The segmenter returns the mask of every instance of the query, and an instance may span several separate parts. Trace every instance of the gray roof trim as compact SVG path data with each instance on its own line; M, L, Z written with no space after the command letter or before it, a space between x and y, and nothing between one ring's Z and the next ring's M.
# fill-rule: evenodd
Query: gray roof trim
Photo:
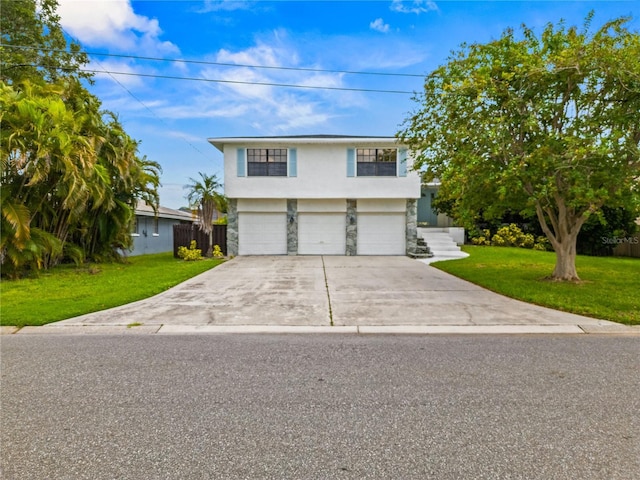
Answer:
M168 207L158 206L158 218L163 218L195 222L196 218L189 212L167 208ZM147 216L151 217L155 216L155 214L152 207L145 203L139 203L136 207L135 214L139 216Z
M209 138L208 142L222 152L226 144L236 145L241 144L249 144L253 145L260 144L337 144L350 145L354 144L363 145L368 143L375 144L385 143L386 144L398 144L397 139L392 136L361 136L339 135L294 135L290 136L259 136L237 137L217 137Z

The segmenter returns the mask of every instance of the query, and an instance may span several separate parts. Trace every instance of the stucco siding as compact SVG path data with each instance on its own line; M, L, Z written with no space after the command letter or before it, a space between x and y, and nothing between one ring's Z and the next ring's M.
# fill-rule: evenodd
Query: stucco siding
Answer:
M406 199L359 199L357 205L359 213L370 213L399 212L404 213L406 209Z
M287 205L286 198L243 198L237 200L237 212L244 212L287 212Z
M408 171L406 177L347 177L347 145L296 145L297 169L296 177L238 176L238 148L261 148L256 145L229 145L224 148L225 164L225 194L231 198L290 198L305 199L370 198L420 198L420 177L416 172ZM269 145L268 148L286 148L286 145ZM395 146L386 143L384 147Z
M347 205L346 203L346 199L330 199L326 200L316 199L298 199L298 212L315 212L319 213L328 212L346 212Z

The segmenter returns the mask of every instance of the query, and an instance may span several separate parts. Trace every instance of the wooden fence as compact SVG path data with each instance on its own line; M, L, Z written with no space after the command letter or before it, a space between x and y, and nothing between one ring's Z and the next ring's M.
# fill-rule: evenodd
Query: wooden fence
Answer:
M192 240L196 240L196 248L201 249L204 256L209 248L209 236L199 229L198 225L192 224L177 224L173 226L173 255L177 258L178 247L182 246L189 247ZM218 245L225 256L227 255L227 239L226 235L227 225L213 225L213 245Z
M621 243L613 249L613 255L618 256L624 256L640 258L640 235L636 235L629 238L627 242Z

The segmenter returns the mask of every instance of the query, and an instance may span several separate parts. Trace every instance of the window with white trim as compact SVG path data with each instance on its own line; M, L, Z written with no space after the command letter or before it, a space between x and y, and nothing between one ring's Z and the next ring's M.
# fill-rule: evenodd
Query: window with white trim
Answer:
M356 150L357 172L357 176L397 176L397 148L359 148Z
M249 148L247 151L247 176L287 176L287 149L261 149Z

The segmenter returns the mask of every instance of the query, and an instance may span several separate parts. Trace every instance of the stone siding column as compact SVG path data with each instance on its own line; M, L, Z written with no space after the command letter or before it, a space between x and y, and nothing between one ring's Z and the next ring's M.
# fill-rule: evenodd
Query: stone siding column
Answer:
M346 256L353 256L357 255L357 200L353 199L347 199L346 224Z
M239 246L238 225L237 199L228 199L227 224L227 256L237 256Z
M415 252L417 247L417 199L407 199L406 214L406 253Z
M287 199L287 255L298 255L298 222L297 199Z

